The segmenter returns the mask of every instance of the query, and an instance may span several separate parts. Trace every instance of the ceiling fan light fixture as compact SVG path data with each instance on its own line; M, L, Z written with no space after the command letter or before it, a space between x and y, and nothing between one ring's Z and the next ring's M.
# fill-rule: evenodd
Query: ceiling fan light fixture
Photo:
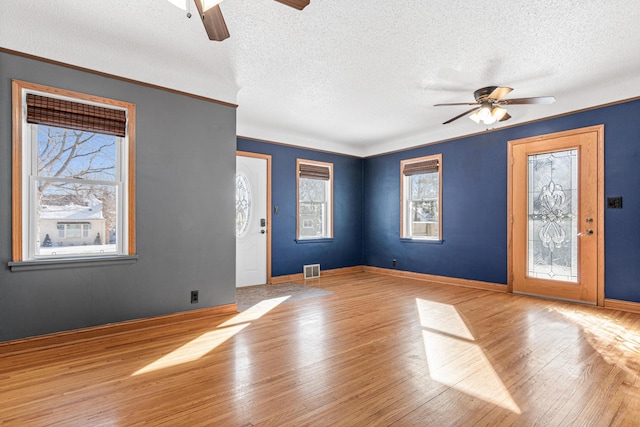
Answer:
M478 112L478 115L481 121L483 121L486 123L487 120L491 120L491 112L492 114L491 104L487 103L482 103L482 105Z
M495 120L496 121L501 121L505 116L507 112L507 110L503 108L499 107L494 107L491 113L491 115Z
M473 113L468 117L478 124L483 123L481 124L489 125L495 123L499 121L506 115L507 111L506 109L496 106L492 108L491 105L484 105Z
M203 12L205 12L221 3L224 0L195 0L197 1L201 1L203 9Z
M187 4L190 0L168 0L170 3L179 8L183 10L187 10L188 7Z
M483 102L480 108L475 111L469 116L472 120L478 124L482 123L487 124L492 124L497 120L493 116L492 112L493 112L491 103L485 103Z
M224 0L196 0L195 1L201 3L204 13L211 8L216 6ZM175 6L183 10L188 10L190 3L194 0L167 0Z
M485 125L489 125L495 123L496 121L496 119L490 115L491 116L489 116L483 120L482 120Z

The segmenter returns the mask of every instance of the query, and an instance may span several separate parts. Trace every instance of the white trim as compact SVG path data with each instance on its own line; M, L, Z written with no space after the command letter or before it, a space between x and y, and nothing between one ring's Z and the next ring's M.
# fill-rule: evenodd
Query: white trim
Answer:
M116 169L113 181L82 179L82 180L66 177L60 178L44 176L38 176L37 163L38 125L27 123L27 108L26 97L28 93L37 94L51 98L62 99L85 104L94 105L126 112L128 121L128 110L122 107L35 90L22 88L21 96L22 100L21 116L23 133L22 154L23 175L22 180L22 243L22 260L31 261L61 258L94 257L104 256L106 253L97 253L93 250L77 254L51 255L38 253L37 243L39 238L37 234L38 220L36 216L39 208L36 198L36 181L52 181L68 183L80 182L84 185L101 185L114 187L116 192L116 233L117 239L114 253L110 249L107 253L119 256L128 255L128 163L128 153L129 135L122 137L114 136ZM110 230L105 229L102 238L106 246L110 239Z
M442 153L401 160L400 165L401 193L401 239L409 239L419 241L442 241ZM437 204L437 208L438 216L437 221L424 223L434 223L437 229L437 236L414 236L413 231L412 206L414 201L411 197L411 185L413 176L431 174L429 173L437 174L438 180L437 196L431 198L417 201L423 202L431 200L435 200ZM427 161L433 159L438 159L438 171L428 173L413 175L404 175L404 166L412 164Z
M334 238L333 223L334 173L334 167L333 163L309 160L298 158L296 162L296 240L301 241L310 241L322 239L330 239ZM324 208L322 211L322 235L318 236L301 236L301 230L308 227L303 227L303 220L301 220L300 208L302 204L300 200L300 179L314 179L312 178L300 178L300 165L303 164L327 167L329 170L329 180L321 180L324 184L325 193ZM320 204L321 202L310 202Z

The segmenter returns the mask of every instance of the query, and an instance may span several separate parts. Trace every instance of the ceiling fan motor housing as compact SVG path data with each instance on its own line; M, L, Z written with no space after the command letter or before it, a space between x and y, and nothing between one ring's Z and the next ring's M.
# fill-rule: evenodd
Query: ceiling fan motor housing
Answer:
M474 97L476 101L481 103L488 100L488 96L492 93L493 93L495 89L499 86L490 86L488 87L480 88L474 92Z

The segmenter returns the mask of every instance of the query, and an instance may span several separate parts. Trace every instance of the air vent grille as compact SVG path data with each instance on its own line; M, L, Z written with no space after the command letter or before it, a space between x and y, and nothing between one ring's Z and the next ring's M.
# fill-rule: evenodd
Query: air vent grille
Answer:
M304 265L303 268L303 272L304 278L305 280L319 278L320 276L320 264L314 264L312 265Z

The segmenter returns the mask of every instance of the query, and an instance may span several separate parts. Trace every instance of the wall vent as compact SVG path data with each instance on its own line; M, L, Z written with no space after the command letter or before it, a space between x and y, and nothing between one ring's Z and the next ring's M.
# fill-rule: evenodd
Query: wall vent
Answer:
M304 278L305 280L319 278L320 276L320 264L314 264L312 265L304 265L303 268L303 272Z

